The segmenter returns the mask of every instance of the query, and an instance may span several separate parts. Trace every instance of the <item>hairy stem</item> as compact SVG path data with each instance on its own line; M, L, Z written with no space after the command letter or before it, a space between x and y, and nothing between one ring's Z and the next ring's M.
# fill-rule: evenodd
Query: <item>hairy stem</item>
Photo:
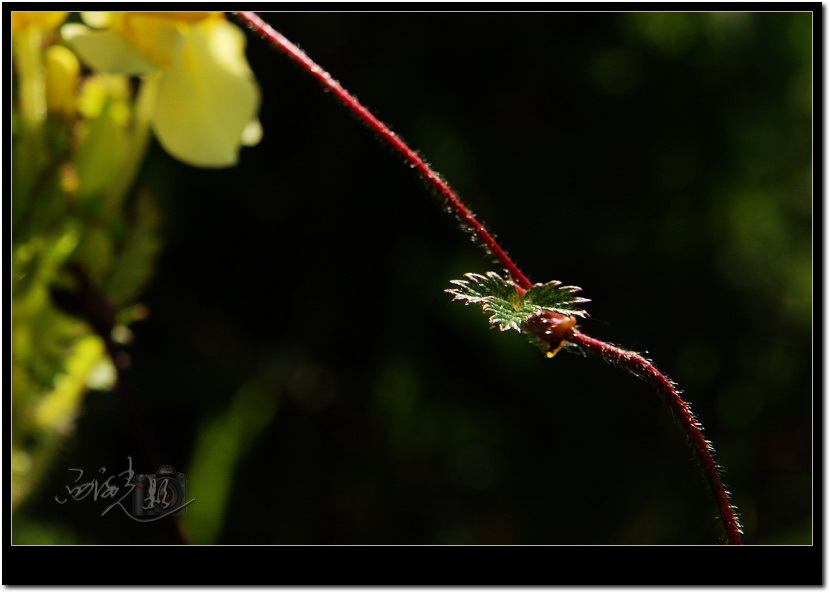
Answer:
M578 347L585 353L597 356L606 361L624 368L652 385L663 398L683 427L697 457L716 500L717 507L726 533L728 544L741 544L742 528L738 519L735 506L730 501L729 494L721 479L718 466L713 457L713 446L703 435L701 425L695 418L688 403L682 399L673 382L664 375L650 362L642 356L634 352L622 349L583 334L577 330L573 330L564 338Z
M345 106L397 152L439 193L463 225L476 235L487 250L508 272L516 284L527 290L532 284L497 242L452 189L421 157L346 90L327 72L310 58L299 48L274 29L253 12L238 12L238 16L279 50L283 52L335 95Z
M533 284L450 187L423 159L307 55L253 12L237 12L237 16L272 45L284 53L335 95L348 109L402 156L442 197L464 226L474 233L488 251L508 271L521 294ZM726 530L728 544L740 544L742 531L733 505L718 473L719 469L713 458L711 444L702 435L701 426L694 417L688 405L680 396L672 382L641 356L587 336L573 328L559 337L577 346L583 351L623 367L652 384L665 399L680 422L689 438L715 496L718 510Z

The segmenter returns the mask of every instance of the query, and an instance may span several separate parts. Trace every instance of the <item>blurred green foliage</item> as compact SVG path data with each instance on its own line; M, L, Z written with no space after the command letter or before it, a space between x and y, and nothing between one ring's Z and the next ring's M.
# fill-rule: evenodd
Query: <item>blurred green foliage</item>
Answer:
M94 218L79 213L51 247L78 240L115 300L129 303L134 272L153 250L141 243L162 219L166 246L142 298L151 316L133 326L132 369L142 415L167 462L189 475L187 528L199 543L711 544L721 537L715 509L679 427L647 386L600 362L564 354L548 361L518 336L489 330L479 311L458 306L443 292L451 279L493 269L406 167L300 71L258 40L249 40L248 57L263 86L263 140L229 171L196 171L167 157L153 144L139 186L161 200L163 217L134 193L131 213L110 221L96 239ZM590 335L648 353L681 386L712 440L746 527L748 544L806 544L812 542L812 14L778 13L500 13L496 14L272 13L265 16L425 155L468 201L533 280L580 285L592 299L582 329ZM19 543L172 543L169 526L139 524L90 502L59 505L53 500L71 478L67 467L123 469L129 454L139 471L153 472L118 399L99 389L84 400L73 436L62 441L39 488L14 513L14 538ZM52 311L39 324L14 317L15 326L68 331L73 322ZM14 358L31 367L36 355L15 343ZM38 261L60 263L67 256L39 250ZM13 228L16 244L42 235ZM44 286L50 275L33 281L45 308ZM16 250L15 273L27 265Z
M52 296L53 289L74 290L74 280L68 269L79 266L101 289L123 320L134 316L130 304L148 279L159 246L158 221L150 195L141 191L125 203L127 186L113 192L130 159L140 159L144 154L132 154L134 137L140 133L135 126L127 78L89 76L80 84L78 59L61 45L55 29L66 16L59 13L38 13L58 17L46 27L36 22L14 27L15 78L13 87L12 280L12 400L13 420L12 449L12 504L16 507L24 502L45 475L54 469L54 458L68 435L72 432L87 388L111 388L115 373L101 338L90 325L56 304ZM56 67L67 74L56 79L48 74ZM53 64L56 49L59 65Z

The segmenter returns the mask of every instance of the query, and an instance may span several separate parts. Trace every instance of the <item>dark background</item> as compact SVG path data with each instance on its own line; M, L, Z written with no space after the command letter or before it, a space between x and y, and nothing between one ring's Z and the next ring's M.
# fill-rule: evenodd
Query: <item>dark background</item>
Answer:
M262 88L263 139L232 170L200 170L178 163L154 146L141 179L162 204L166 245L144 299L151 317L133 327L132 369L143 418L165 459L190 477L187 525L195 541L207 543L361 544L714 544L723 540L713 501L680 427L648 386L600 361L563 353L549 361L517 335L491 331L479 309L455 303L442 291L465 273L496 270L407 166L299 68L250 34L248 57ZM591 317L581 325L585 333L647 354L680 385L712 440L745 525L748 544L809 544L812 540L812 14L348 13L269 13L263 17L295 42L428 159L460 193L534 281L558 280L583 287ZM125 469L128 454L137 471L153 472L119 400L109 392L89 392L77 427L40 491L15 516L16 543L175 543L168 524L141 525L116 512L101 517L101 501L58 505L53 498L75 477L66 467Z

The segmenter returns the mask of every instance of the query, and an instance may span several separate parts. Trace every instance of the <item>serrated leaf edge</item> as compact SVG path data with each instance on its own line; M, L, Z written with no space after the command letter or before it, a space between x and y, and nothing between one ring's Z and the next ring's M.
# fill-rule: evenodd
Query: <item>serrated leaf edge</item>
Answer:
M565 296L571 295L582 290L579 286L567 285L563 286L561 281L554 280L546 283L537 283L527 290L523 298L524 301L528 301L539 308L542 311L547 311L567 315L582 317L587 317L588 315L584 309L571 307L574 305L590 302L590 299L579 296ZM534 293L540 289L549 286L556 288L558 293L566 297L561 304L563 306L549 306L533 301Z
M466 280L452 280L450 283L458 287L444 291L453 295L453 300L463 301L465 305L473 303L481 304L484 312L492 314L488 320L492 327L497 327L502 331L515 330L524 334L523 327L526 320L543 312L551 312L570 316L585 317L589 314L584 310L572 306L591 301L587 298L568 296L582 290L580 287L570 285L562 286L562 282L555 280L545 283L536 283L522 295L519 294L514 283L501 277L497 272L489 271L484 275L473 273L465 273ZM558 307L533 303L533 292L545 287L555 288L557 292L565 297ZM505 288L509 287L514 291L516 303L501 296L493 295L482 295L480 291L492 283L496 283ZM506 309L515 313L508 318L502 317ZM496 305L496 301L504 305Z

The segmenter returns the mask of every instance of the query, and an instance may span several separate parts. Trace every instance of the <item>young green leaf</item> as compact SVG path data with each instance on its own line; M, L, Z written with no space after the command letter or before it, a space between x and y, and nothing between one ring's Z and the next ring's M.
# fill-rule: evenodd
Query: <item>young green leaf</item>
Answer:
M546 312L552 312L570 316L585 316L586 312L576 306L589 300L573 294L581 289L573 286L562 286L561 282L554 281L543 284L536 284L521 296L513 281L503 279L500 275L494 272L489 272L485 275L471 273L465 274L466 280L455 280L451 282L458 288L445 290L454 296L454 300L461 300L467 304L474 303L481 304L485 313L490 313L490 324L504 331L512 329L523 332L525 322L533 316Z
M522 300L517 291L514 283L504 279L494 272L489 272L484 276L472 273L465 274L466 280L456 280L452 281L458 288L445 291L454 295L454 300L463 300L465 304L476 303L481 304L484 312L492 314L489 320L492 326L498 326L501 331L506 331L510 329L521 331L521 326L526 314L532 314L532 311L522 311Z
M579 304L589 302L590 299L574 296L581 288L574 286L564 286L558 281L552 281L544 284L538 283L528 289L524 296L524 302L538 306L542 310L573 316L586 317L586 312L580 308L574 307Z

